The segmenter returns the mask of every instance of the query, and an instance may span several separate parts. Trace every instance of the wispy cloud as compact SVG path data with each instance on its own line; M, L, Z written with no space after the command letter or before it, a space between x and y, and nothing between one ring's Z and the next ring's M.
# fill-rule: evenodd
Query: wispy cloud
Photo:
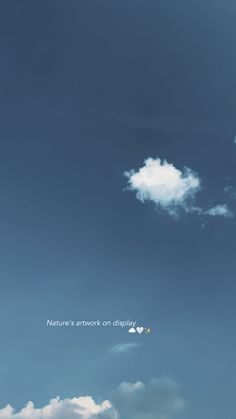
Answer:
M233 213L226 204L221 204L223 205L217 205L214 207L206 211L205 212L206 215L209 215L214 217L216 216L220 216L228 218L232 218L233 217Z
M110 353L115 354L123 354L128 353L135 348L139 347L141 345L138 343L133 343L129 342L131 343L125 343L117 344L110 348L109 351Z
M147 201L151 201L159 208L165 211L170 215L176 217L182 212L189 213L194 213L202 216L206 215L211 216L232 217L233 214L226 204L218 205L212 208L206 210L194 204L197 193L201 188L201 180L198 174L191 169L186 167L182 170L176 168L173 164L169 163L165 160L161 161L160 158L153 158L149 157L144 161L144 165L136 171L133 169L125 172L124 174L128 180L128 189L135 192L137 199L143 203Z
M224 192L232 198L236 198L236 190L234 186L230 185L229 185L224 188Z

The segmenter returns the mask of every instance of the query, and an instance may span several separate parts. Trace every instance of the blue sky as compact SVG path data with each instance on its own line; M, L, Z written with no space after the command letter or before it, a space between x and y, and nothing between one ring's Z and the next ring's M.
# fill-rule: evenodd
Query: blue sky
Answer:
M1 320L0 371L0 419L25 419L27 414L35 418L58 419L161 419L212 419L234 419L235 357L235 281L236 147L234 143L236 98L235 16L236 7L233 1L174 1L128 0L124 2L44 0L37 2L22 0L3 0L0 5L0 111L0 183L1 189L0 212L0 306ZM126 329L46 328L47 319L108 319L135 320L137 324L153 329L149 335L129 335ZM154 172L147 171L147 158L153 163ZM217 214L208 212L217 207Z

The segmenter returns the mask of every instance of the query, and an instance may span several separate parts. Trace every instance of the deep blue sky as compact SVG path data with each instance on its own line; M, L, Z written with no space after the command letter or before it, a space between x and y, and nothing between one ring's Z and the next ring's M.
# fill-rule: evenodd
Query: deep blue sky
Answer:
M233 140L236 130L236 78L235 29L236 7L234 1L140 0L113 1L61 0L0 0L0 247L0 306L1 320L0 369L0 408L9 403L20 409L29 399L44 405L52 396L71 397L82 394L104 397L122 381L147 380L154 376L171 373L181 385L188 407L182 418L195 419L234 419L235 361L235 244L235 219L211 219L203 229L197 216L186 215L176 220L148 204L138 202L133 193L124 190L126 186L124 171L139 168L147 156L165 158L180 169L187 165L200 174L204 188L198 199L209 206L223 201L236 211L235 199L224 193L224 186L236 186L236 149ZM140 337L141 347L124 357L113 359L107 356L108 347L130 339L121 331L71 331L45 328L46 318L130 318L153 328L152 336Z

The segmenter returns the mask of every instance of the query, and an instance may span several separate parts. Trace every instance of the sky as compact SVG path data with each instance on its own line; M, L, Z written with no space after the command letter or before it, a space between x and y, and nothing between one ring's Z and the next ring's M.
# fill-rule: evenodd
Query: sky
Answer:
M233 0L178 0L128 0L124 1L92 0L0 0L0 192L0 313L1 317L0 364L0 419L234 419L236 375L235 350L235 328L236 164L236 80L235 29L236 5ZM132 325L112 327L47 326L47 321L134 321L136 333L127 333ZM150 333L138 333L136 327L150 328Z

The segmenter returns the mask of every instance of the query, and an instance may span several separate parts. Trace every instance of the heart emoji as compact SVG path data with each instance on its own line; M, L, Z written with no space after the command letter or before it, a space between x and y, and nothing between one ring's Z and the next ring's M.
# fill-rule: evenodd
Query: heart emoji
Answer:
M132 334L135 333L136 333L136 332L135 328L131 328L127 331Z
M136 329L139 334L142 334L144 330L144 328L142 327L137 327Z

